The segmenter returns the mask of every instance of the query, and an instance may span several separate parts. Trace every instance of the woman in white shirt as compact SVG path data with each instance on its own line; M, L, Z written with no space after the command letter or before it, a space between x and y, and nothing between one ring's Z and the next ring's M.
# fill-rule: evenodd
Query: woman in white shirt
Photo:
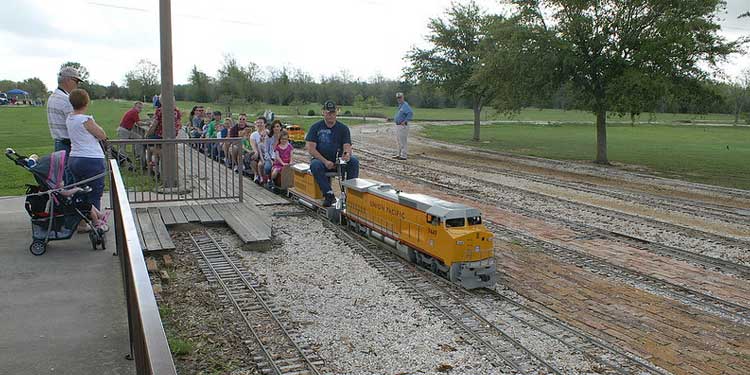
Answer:
M67 118L66 124L71 144L71 150L68 161L68 167L78 182L105 173L105 156L99 141L107 139L106 132L94 121L93 117L85 114L90 100L88 93L82 89L76 89L70 92L69 100L73 107L73 111ZM106 225L106 217L101 216L101 199L104 187L104 175L86 183L93 190L85 196L84 200L92 205L91 218L97 228L108 229Z

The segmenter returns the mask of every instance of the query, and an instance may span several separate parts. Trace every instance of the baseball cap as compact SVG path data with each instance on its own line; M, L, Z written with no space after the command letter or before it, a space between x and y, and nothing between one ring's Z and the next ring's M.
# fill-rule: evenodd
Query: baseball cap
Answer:
M82 80L80 77L78 70L74 68L69 66L66 66L61 69L59 73L59 77L67 78L71 78L77 81L81 82Z
M336 104L332 101L328 100L330 101L326 101L323 105L323 108L325 112L336 112L337 110Z
M401 92L397 92L396 94L396 98L402 97L405 95Z

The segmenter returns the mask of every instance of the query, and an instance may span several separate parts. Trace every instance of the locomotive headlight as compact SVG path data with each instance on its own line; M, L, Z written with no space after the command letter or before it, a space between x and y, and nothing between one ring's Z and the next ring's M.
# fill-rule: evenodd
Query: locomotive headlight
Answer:
M457 241L456 244L459 245L464 245L464 241Z

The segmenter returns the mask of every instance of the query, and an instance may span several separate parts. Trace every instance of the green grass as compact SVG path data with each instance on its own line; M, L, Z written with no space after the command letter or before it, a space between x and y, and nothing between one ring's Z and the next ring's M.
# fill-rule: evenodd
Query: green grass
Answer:
M644 168L649 172L656 175L715 185L745 189L750 189L750 127L706 126L640 125L632 127L628 125L609 125L607 129L608 137L608 157L611 162L626 164L633 168ZM547 126L541 125L495 124L482 126L480 143L471 141L473 126L468 124L455 126L429 126L424 131L425 136L445 141L466 144L493 150L554 159L591 161L595 158L596 142L596 133L593 125L569 124Z
M749 160L747 152L748 128L706 127L680 127L641 125L635 127L610 125L610 159L617 162L644 165L661 174L703 182L748 188L746 172L739 160ZM492 141L485 146L500 150L554 158L588 160L593 159L595 133L592 125L568 125L561 127L521 125L484 126L483 138ZM15 108L4 106L0 108L0 146L14 148L20 153L45 155L52 151L52 140L49 134L45 107L27 107ZM594 118L589 112L526 109L512 117L511 121L533 121L543 123L580 123L593 124ZM132 105L132 101L116 100L99 100L92 103L89 111L113 139L122 116ZM23 184L35 182L30 174L8 161L0 162L0 196L24 194ZM322 117L308 118L297 115L294 107L260 104L232 104L231 109L235 116L242 111L252 116L268 108L283 116L283 121L298 124L306 129ZM730 115L703 115L657 114L652 121L662 124L685 123L731 123L732 119ZM470 109L430 109L414 108L416 119L468 121L474 118ZM470 138L470 126L433 127L427 132L438 138L442 136L449 140ZM482 118L504 121L508 118L491 110L484 110ZM195 102L177 102L186 122L188 112ZM304 116L310 109L320 114L320 104L308 104L299 109ZM383 107L374 110L391 117L395 108ZM205 104L210 109L225 111L225 105ZM363 123L361 119L344 119L345 124L353 125ZM629 122L629 118L615 117L608 120L611 124L617 121ZM141 117L154 110L148 103ZM647 121L649 116L644 114L638 121ZM345 105L342 110L356 110ZM367 120L379 124L381 119Z
M193 351L193 346L191 342L183 339L172 337L168 337L168 343L172 353L175 356L183 356L188 355Z

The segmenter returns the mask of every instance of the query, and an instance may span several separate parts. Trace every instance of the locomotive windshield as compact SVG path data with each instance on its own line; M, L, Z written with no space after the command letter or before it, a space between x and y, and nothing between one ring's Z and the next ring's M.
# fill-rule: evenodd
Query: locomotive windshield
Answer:
M446 227L462 227L466 224L464 218L454 218L452 219L448 219L445 221L446 225Z
M482 223L482 221L481 216L473 216L475 217L471 217L467 218L468 224L469 225L478 225Z

